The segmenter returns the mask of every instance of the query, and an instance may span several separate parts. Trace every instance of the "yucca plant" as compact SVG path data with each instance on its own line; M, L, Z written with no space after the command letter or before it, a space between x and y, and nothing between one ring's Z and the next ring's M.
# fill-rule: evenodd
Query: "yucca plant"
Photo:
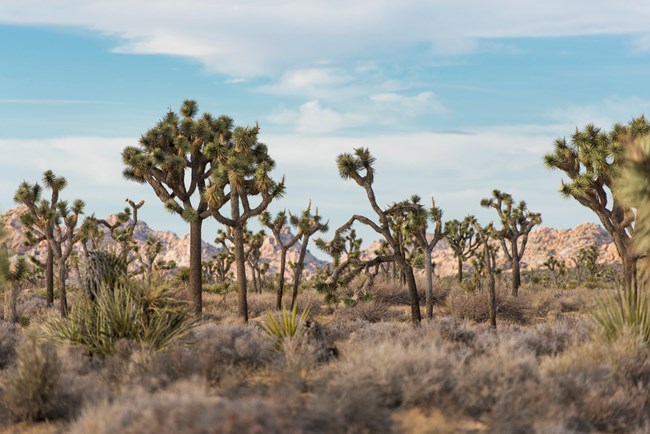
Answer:
M44 326L46 332L60 342L68 342L82 345L93 355L105 356L113 352L115 343L120 339L130 339L154 351L162 350L174 339L188 333L197 323L192 314L192 308L188 303L178 300L174 290L166 286L157 286L151 287L131 281L122 281L112 291L104 288L100 291L95 301L86 296L80 297L72 310L68 319L56 319Z
M650 298L646 290L635 292L618 290L614 297L609 297L600 301L598 307L594 312L592 316L592 320L600 334L606 341L611 342L624 335L630 334L641 338L646 344L650 346Z
M271 338L275 341L273 347L277 352L281 349L284 341L295 336L300 333L302 327L309 316L311 309L309 306L304 310L300 316L297 315L297 304L294 305L293 309L289 310L283 305L282 311L274 312L268 312L265 316L264 321L259 324L260 328Z

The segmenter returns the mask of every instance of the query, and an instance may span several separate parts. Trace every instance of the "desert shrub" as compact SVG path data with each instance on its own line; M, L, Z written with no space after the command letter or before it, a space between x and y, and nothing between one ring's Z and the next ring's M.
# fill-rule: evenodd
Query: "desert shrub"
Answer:
M353 394L358 397L377 397L379 406L386 408L439 405L445 401L449 392L453 387L453 368L456 361L453 353L448 354L439 341L406 338L404 339L375 341L370 345L352 345L343 348L341 360L330 367L323 376L325 393L337 397Z
M618 290L616 295L602 299L598 307L592 314L592 319L596 329L600 336L607 341L611 342L623 335L631 334L639 336L650 347L650 290L646 289L640 289L637 291L624 291Z
M637 336L626 336L609 345L589 343L571 351L567 351L556 358L549 358L543 361L542 368L544 381L549 384L548 395L560 408L573 409L573 414L569 413L566 419L572 418L574 423L578 423L590 430L597 430L603 432L633 432L649 425L650 419L647 409L650 404L648 393L650 389L650 351Z
M513 347L529 351L538 357L545 356L554 356L567 350L573 344L577 341L586 337L584 327L576 321L570 321L566 320L552 323L544 323L531 328L524 329L513 338Z
M463 321L457 318L447 317L439 319L438 326L438 331L441 337L445 340L451 342L461 343L466 345L470 345L474 343L477 337L477 335L475 331L467 327L467 324Z
M390 319L395 316L390 312L389 307L385 302L373 299L365 302L359 302L352 306L343 308L340 314L343 318L353 321L357 320L370 322L372 323Z
M460 318L474 321L479 323L488 321L489 316L487 291L483 291L478 293L467 293L460 291L453 291L447 299L447 307L450 313ZM502 293L497 293L497 316L500 320L518 324L527 324L531 322L535 313L530 302L524 294L517 297L513 297Z
M280 399L266 399L258 397L245 397L231 400L209 394L203 385L191 382L183 382L152 394L137 388L111 402L105 401L93 407L88 408L71 428L69 432L73 434L82 433L162 434L184 432L212 434L238 434L242 433L263 434L300 433L297 421L292 418Z
M511 346L501 343L494 346L488 351L484 351L473 357L466 358L464 363L457 365L455 369L456 385L453 391L453 396L457 406L470 416L477 417L487 413L495 413L499 415L496 419L508 419L512 424L514 417L518 417L512 408L515 400L531 399L535 396L534 391L539 390L541 385L538 364L532 354L515 351ZM538 403L528 401L518 403L519 407L516 412L521 413L530 406L535 407Z
M16 353L16 347L18 339L18 333L16 329L16 326L6 321L0 321L0 370L5 369L15 359Z
M54 347L49 344L39 341L35 335L28 335L18 347L17 354L16 366L9 371L4 381L4 404L16 419L24 421L35 421L58 416L60 412L60 407L58 402L59 396L60 363Z
M166 286L147 287L133 282L124 282L116 286L112 291L105 289L99 292L94 302L87 297L79 297L67 319L54 319L43 327L49 335L61 342L69 342L82 345L91 353L102 356L109 354L114 350L115 342L121 339L130 339L153 350L163 350L173 339L185 335L197 324L192 315L190 305L177 299L173 290Z

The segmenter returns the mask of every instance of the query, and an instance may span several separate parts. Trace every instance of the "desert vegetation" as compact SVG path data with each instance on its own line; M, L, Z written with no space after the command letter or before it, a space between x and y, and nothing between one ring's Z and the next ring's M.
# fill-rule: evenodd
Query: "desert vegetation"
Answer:
M308 205L303 211L272 214L266 208L286 192L283 178L273 178L272 150L258 140L261 126L235 128L232 118L200 114L196 101L184 101L178 115L170 110L159 123L144 133L138 145L123 149L126 179L149 185L167 209L183 218L190 226L190 263L186 269L159 258L162 241L150 237L138 244L135 235L139 209L146 204L127 199L128 207L111 220L84 215L84 202L78 199L70 206L61 196L67 180L47 170L42 180L51 197L44 199L39 182L19 184L14 200L25 206L21 219L28 244L46 246L46 264L0 249L0 277L4 307L0 330L0 424L12 432L133 433L531 433L588 432L641 433L650 431L650 305L648 283L650 149L649 126L642 116L607 133L589 125L567 140L559 139L543 162L566 173L571 181L562 181L560 192L594 211L614 240L622 267L599 264L597 248L584 248L569 262L550 256L541 269L522 269L529 235L543 217L498 188L478 205L494 209L499 220L480 223L471 213L463 220L445 220L442 207L432 197L427 207L416 194L385 207L374 191L375 159L368 147L341 154L335 163L341 178L362 188L374 215L354 214L328 237L327 211ZM250 231L251 219L258 219L279 246L279 273L271 273L260 251L266 233ZM453 250L458 266L456 276L436 276L432 250L443 241ZM221 249L209 259L201 256L202 222L212 217L222 225L215 242ZM314 236L314 244L332 259L314 275L304 275L306 248ZM382 241L374 252L364 251L354 225L368 225ZM287 261L287 251L300 245L295 262ZM285 295L286 281L291 282L291 303ZM499 253L506 259L502 268L496 263Z

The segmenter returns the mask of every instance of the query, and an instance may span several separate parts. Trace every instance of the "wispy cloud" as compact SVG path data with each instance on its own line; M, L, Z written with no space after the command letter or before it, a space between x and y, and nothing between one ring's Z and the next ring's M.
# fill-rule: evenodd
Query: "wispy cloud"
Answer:
M110 105L119 104L116 102L105 101L87 100L81 100L59 99L0 99L0 104L11 105Z
M189 0L183 2L160 0L152 8L150 2L134 2L130 0L115 0L108 2L77 0L5 0L0 3L0 23L75 26L97 31L118 39L115 51L142 54L163 54L189 57L200 61L210 70L237 77L270 76L292 69L303 69L318 64L338 64L350 58L358 58L360 53L374 53L374 58L389 64L401 55L402 49L428 43L434 56L452 56L479 50L483 40L497 38L577 36L582 35L629 35L638 49L647 47L650 4L643 0L616 2L608 0L550 0L543 2L525 2L510 0L463 0L454 2L363 0L351 4L338 1L311 1L286 0L281 3L258 0L230 3Z

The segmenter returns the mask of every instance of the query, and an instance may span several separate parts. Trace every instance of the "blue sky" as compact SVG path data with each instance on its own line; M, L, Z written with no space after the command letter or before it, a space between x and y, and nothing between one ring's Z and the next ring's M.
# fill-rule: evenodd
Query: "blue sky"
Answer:
M0 171L0 211L13 207L13 191L22 180L36 181L48 167L70 179L65 198L84 198L88 211L103 215L122 209L126 197L148 201L140 215L155 228L188 232L180 218L167 214L148 188L122 181L120 153L171 108L178 109L183 99L196 98L202 111L232 116L238 126L261 122L261 136L277 163L276 176L287 175L287 196L271 208L298 211L311 199L335 228L352 214L369 212L362 189L337 177L335 155L367 145L377 158L377 196L383 205L417 194L426 200L433 195L448 219L476 213L484 222L494 217L478 204L494 187L512 193L515 199L525 199L532 210L542 212L544 225L565 228L596 218L575 202L562 199L557 192L562 173L546 171L540 158L552 148L552 141L591 121L604 129L648 111L650 64L650 4L643 1L565 1L527 2L505 0L417 1L359 0L353 3L338 1L157 1L1 0L0 5ZM203 239L212 240L217 224L207 225ZM368 243L376 236L361 231Z

